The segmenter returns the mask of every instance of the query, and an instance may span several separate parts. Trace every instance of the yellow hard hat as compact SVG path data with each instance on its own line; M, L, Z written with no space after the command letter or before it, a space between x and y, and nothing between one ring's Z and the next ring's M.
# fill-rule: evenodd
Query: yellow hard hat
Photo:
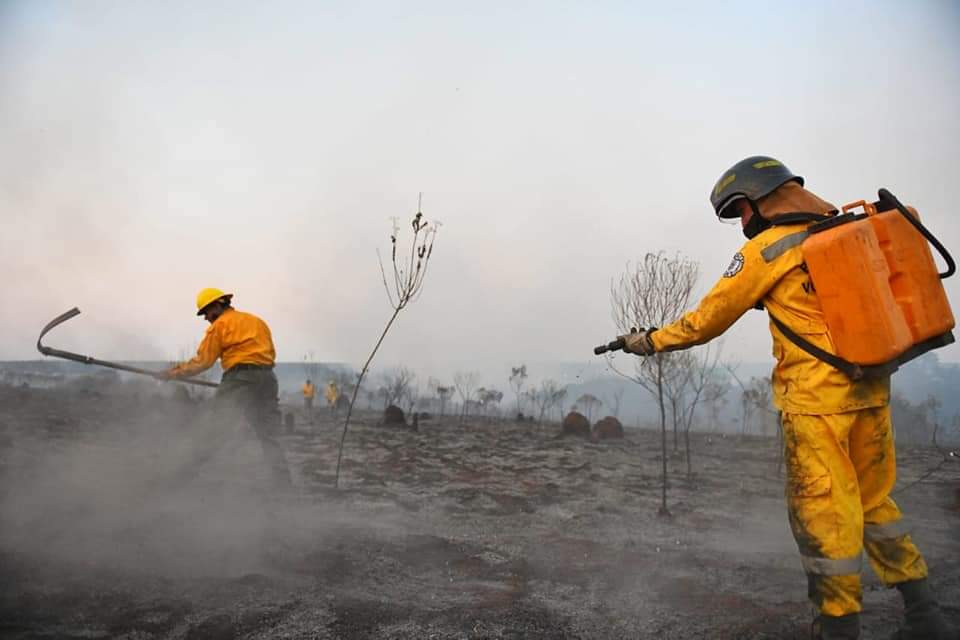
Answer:
M227 298L228 302L233 296L233 294L228 294L217 288L204 288L197 294L196 303L198 311L196 315L203 315L204 309L211 304L222 298Z

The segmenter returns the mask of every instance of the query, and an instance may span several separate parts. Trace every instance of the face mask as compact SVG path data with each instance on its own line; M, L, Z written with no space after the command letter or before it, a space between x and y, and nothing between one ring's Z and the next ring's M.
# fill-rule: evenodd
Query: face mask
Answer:
M747 239L751 239L771 226L770 222L761 216L758 207L750 200L750 204L753 210L753 214L748 222L743 228L743 232Z

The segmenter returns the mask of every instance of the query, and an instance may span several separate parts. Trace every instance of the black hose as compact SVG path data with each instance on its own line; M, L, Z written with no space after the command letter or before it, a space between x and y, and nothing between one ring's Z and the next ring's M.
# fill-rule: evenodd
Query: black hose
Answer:
M913 216L901 202L891 193L885 187L878 190L878 195L881 201L885 200L892 203L897 209L923 236L928 242L936 248L947 264L947 271L938 274L941 279L945 279L955 274L956 270L956 266L953 258L943 245L917 218Z

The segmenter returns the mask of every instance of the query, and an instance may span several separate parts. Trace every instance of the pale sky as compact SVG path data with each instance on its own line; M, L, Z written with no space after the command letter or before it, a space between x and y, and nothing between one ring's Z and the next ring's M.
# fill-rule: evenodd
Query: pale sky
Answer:
M443 222L423 297L402 314L377 361L445 375L456 369L496 370L522 362L595 362L590 349L615 334L608 307L610 281L647 251L681 251L702 264L701 292L714 283L744 240L737 227L718 224L707 200L712 184L726 168L746 155L772 154L807 179L807 187L836 204L873 197L882 185L915 206L944 243L960 255L960 177L960 5L955 2L514 3L212 2L6 2L0 4L0 262L4 275L0 313L0 359L36 358L36 333L50 318L75 305L84 313L51 335L49 343L108 359L173 359L198 343L206 324L194 315L196 290L213 285L235 293L235 307L261 315L272 327L280 359L296 361L312 350L320 360L361 364L390 314L374 251L387 248L392 216L410 217L422 190L424 214ZM746 362L771 359L765 315L752 311L726 337L727 350ZM955 307L960 299L960 275L946 285ZM960 360L960 346L939 351L944 360Z

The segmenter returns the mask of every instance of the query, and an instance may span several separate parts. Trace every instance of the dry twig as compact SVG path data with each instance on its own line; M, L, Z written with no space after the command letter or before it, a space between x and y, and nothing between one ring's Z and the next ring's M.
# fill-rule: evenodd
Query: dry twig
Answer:
M418 209L411 223L413 234L408 257L405 251L400 251L398 260L398 238L400 229L396 218L393 218L393 231L390 237L391 244L392 284L388 284L388 278L379 249L377 253L384 286L393 311L380 336L359 374L349 405L339 447L335 479L335 487L339 487L339 480L344 444L358 391L374 357L400 312L411 302L419 298L432 254L433 246L440 222L429 223L421 212L422 194Z

